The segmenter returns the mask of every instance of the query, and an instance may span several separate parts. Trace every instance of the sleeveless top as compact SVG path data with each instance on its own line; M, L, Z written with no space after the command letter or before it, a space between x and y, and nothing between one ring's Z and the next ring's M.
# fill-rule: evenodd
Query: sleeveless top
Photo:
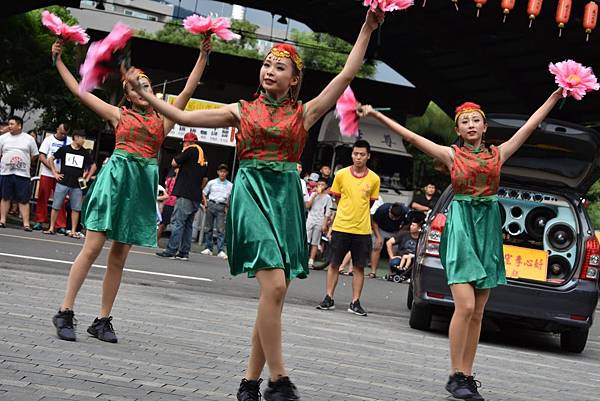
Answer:
M133 109L122 107L121 112L121 117L115 131L115 150L119 149L143 158L156 158L158 154L160 147L165 137L163 120L152 110L145 112L140 112Z
M298 162L302 153L308 134L303 125L304 112L302 102L293 102L288 98L280 102L274 100L264 93L255 100L250 102L242 100L239 102L240 122L240 128L236 133L236 140L237 152L239 160L250 159L256 159L268 161L279 161Z
M454 160L451 173L451 184L455 194L462 194L472 196L491 196L497 194L499 185L501 165L499 148L492 146L488 149L481 145L478 149L466 144L462 148L452 144L454 151Z

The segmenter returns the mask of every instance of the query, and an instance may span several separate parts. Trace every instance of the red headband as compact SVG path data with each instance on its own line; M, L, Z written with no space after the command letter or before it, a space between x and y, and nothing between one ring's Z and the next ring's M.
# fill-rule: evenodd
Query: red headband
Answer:
M297 51L294 45L285 43L281 43L273 46L269 53L277 57L282 58L290 58L296 66L299 71L302 71L304 67L302 60Z
M456 122L461 114L468 112L479 112L485 120L485 114L481 108L481 106L475 103L471 102L466 102L455 108L455 122Z

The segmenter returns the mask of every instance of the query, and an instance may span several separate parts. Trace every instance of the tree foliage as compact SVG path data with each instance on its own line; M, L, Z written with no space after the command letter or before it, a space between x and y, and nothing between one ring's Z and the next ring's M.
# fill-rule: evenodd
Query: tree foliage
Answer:
M69 121L75 127L90 130L100 129L103 125L101 120L83 106L67 89L52 64L50 48L56 37L41 25L41 10L36 10L28 13L14 16L4 20L0 27L0 43L4 57L0 57L0 117L5 120L8 115L18 112L25 116L36 108L43 111L40 120L36 121L37 126L46 129L53 129L60 121ZM75 49L74 45L66 44L63 56L64 63L73 70L75 66L75 60L81 58L80 49ZM66 23L73 24L78 23L64 7L48 7L49 11L57 15Z
M292 40L298 44L299 52L305 65L309 68L334 73L340 73L352 48L351 44L341 39L326 33L308 32L303 32L293 29L291 35ZM361 68L357 76L363 78L369 78L374 76L376 69L375 63L371 60L365 63Z
M588 209L588 213L591 220L594 228L600 229L600 179L592 186L586 195L586 199L591 203Z

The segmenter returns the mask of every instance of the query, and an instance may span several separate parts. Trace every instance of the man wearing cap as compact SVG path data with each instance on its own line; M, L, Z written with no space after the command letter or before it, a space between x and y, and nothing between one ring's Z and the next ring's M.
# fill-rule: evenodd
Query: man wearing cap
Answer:
M217 171L218 177L208 182L203 191L203 202L206 212L206 217L204 231L204 237L206 248L201 253L205 255L212 255L214 240L216 238L217 256L226 259L228 255L223 251L225 242L225 219L229 203L229 199L233 185L227 178L229 167L225 164L219 164Z
M96 170L96 166L89 151L83 147L86 139L86 134L84 130L73 131L73 139L71 143L56 150L53 154L49 156L47 161L56 182L52 207L49 229L43 233L46 234L55 235L55 227L59 212L63 207L65 198L68 194L71 208L71 237L76 238L81 238L81 236L77 231L77 227L82 206L83 195L83 191L87 186L87 182ZM54 161L56 160L60 162L60 173L58 170Z
M171 164L173 168L180 168L172 194L177 197L171 223L173 228L167 247L164 251L156 253L157 256L189 261L189 254L191 247L194 216L199 208L202 201L202 190L207 181L207 168L203 150L197 143L197 137L193 132L187 132L183 138L183 152L174 158Z

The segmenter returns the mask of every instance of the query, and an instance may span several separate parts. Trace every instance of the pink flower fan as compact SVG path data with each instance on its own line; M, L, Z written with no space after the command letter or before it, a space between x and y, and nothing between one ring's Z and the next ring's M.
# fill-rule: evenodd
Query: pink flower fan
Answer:
M358 136L359 128L359 117L356 112L358 102L357 101L353 92L349 85L340 97L336 103L336 114L339 119L339 126L341 134L345 136Z
M383 11L386 12L398 10L404 10L408 8L414 4L414 0L364 0L362 5L370 7L371 11L375 11L378 8Z
M42 24L50 30L54 34L65 40L72 41L83 45L89 41L89 37L84 29L83 29L77 25L74 26L70 26L62 22L60 18L54 14L44 10L42 13Z
M563 90L563 97L571 96L580 101L586 93L598 90L600 86L595 75L590 67L585 67L579 63L569 59L555 64L551 63L549 65L549 70L555 77L555 81Z
M115 52L124 48L133 33L127 25L119 22L114 27L107 37L100 41L92 43L89 48L84 62L80 68L81 81L79 85L79 93L91 91L106 79L112 70L109 64L111 58Z
M239 35L235 34L230 30L231 24L230 18L220 17L213 20L210 16L204 17L195 14L184 19L183 24L185 29L192 34L202 34L207 35L214 34L223 40L228 41L235 39L239 39Z

